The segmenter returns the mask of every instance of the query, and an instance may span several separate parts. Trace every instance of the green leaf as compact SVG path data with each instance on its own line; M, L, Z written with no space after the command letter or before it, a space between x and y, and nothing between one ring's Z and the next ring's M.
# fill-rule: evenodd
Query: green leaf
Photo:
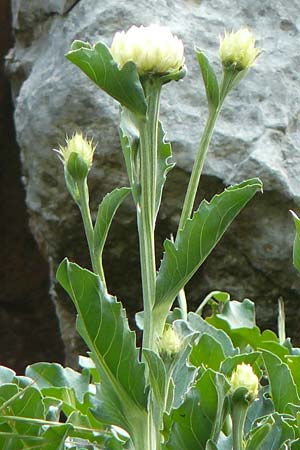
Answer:
M237 365L244 363L245 364L250 364L252 367L261 354L260 352L253 352L249 353L246 353L228 357L222 361L222 362L220 370L222 373L228 377L231 376L232 372L236 369Z
M188 324L192 330L197 331L201 334L207 333L208 334L221 344L225 357L234 355L238 352L234 347L231 340L225 332L216 328L198 315L194 313L188 313Z
M138 126L136 122L136 119L132 113L127 109L123 109L121 112L120 119L119 134L126 167L127 172L130 184L132 191L132 195L136 205L139 201L140 193L139 174L139 170L138 153L140 136Z
M43 435L44 443L41 447L42 450L65 450L65 441L69 434L72 428L71 424L61 424L54 426L49 426Z
M204 333L200 338L197 344L194 344L190 355L190 363L197 367L203 365L210 368L214 370L219 370L220 365L225 357L222 346L215 338L206 333Z
M188 390L183 404L177 409L172 410L170 417L172 423L166 448L172 450L205 450L207 440L212 439L215 443L218 438L223 421L223 407L226 394L230 387L224 376L209 369L203 373L200 379L196 382L195 386Z
M274 405L276 411L280 413L289 413L288 403L291 403L300 406L300 400L298 395L296 386L293 379L291 372L287 364L283 363L280 358L270 352L266 350L262 350L263 357L266 368L271 389L272 398Z
M4 366L0 366L0 385L10 383L12 383L15 377L16 373L12 370Z
M293 251L293 264L296 269L296 270L300 271L300 220L298 216L292 211L290 211L293 217L294 222L296 230L296 234L294 242Z
M288 366L290 370L295 384L297 388L298 395L300 398L300 355L288 355L285 357L285 361Z
M247 441L247 444L245 450L258 450L260 449L263 442L266 438L272 428L271 424L267 423L255 430L251 435Z
M94 230L94 252L96 258L101 259L102 257L103 250L111 223L114 216L117 210L121 204L128 195L131 189L126 187L116 188L111 192L106 195L99 206L95 225Z
M260 426L262 426L266 423L270 424L272 428L266 436L258 450L278 450L282 448L281 446L286 443L293 439L294 439L294 431L292 427L287 422L283 416L275 412L274 414L267 416L264 421L259 420Z
M161 122L159 120L158 129L158 137L157 160L157 176L156 193L155 212L157 216L157 214L160 206L163 189L166 179L168 172L176 165L169 161L172 156L172 151L170 142L165 142L165 133L162 126Z
M163 362L159 355L152 351L148 349L144 349L143 354L149 368L149 375L150 379L151 387L158 403L163 406L166 394L166 370Z
M251 430L255 421L265 416L271 415L274 411L274 406L269 394L269 386L265 386L259 390L259 395L257 399L251 404L248 410L245 422L244 431L247 435Z
M147 418L146 414L147 396L145 387L144 364L140 363L135 342L135 333L130 331L124 310L119 302L107 293L99 277L87 270L81 268L77 265L64 260L59 267L57 274L57 279L72 298L78 312L77 329L91 351L91 356L94 361L100 376L101 384L97 386L96 405L95 414L97 419L105 423L117 425L131 433L144 427L144 422Z
M117 64L114 60L107 46L100 42L92 46L90 44L77 41L75 42L66 56L72 63L76 65L93 81L102 89L124 106L134 113L144 117L146 113L147 106L142 86L140 82L136 67L133 62L127 62L120 71Z
M27 367L26 371L26 375L32 378L44 395L59 399L63 401L64 405L63 409L66 414L71 414L72 411L78 409L83 412L84 412L91 406L89 401L85 401L85 397L89 391L89 379L90 377L88 371L84 370L82 374L70 368L63 368L60 364L43 362L45 363L36 363Z
M206 94L210 111L214 111L219 107L220 97L218 81L215 73L213 69L208 60L201 50L196 48L196 53L198 61L201 71L206 91Z
M165 251L158 274L157 279L156 298L154 308L157 318L163 321L168 313L174 300L180 291L190 279L213 249L219 241L226 230L238 214L262 186L260 180L256 179L251 179L238 185L229 187L222 193L213 197L210 203L204 200L191 219L187 220L185 227L179 231L175 244L170 240L166 240L164 245Z

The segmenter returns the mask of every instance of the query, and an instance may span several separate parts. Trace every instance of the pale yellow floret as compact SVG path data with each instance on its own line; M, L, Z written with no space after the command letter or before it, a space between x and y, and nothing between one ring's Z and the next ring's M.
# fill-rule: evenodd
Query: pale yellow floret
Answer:
M121 69L128 61L132 61L136 64L138 72L141 75L148 73L166 74L179 71L184 65L184 49L182 41L172 34L168 28L155 25L151 25L148 27L139 27L133 26L127 31L117 32L112 42L111 51L113 57Z
M225 32L224 38L220 40L219 55L222 62L225 67L232 65L236 67L237 70L242 70L250 68L254 63L257 57L261 53L260 49L255 47L255 39L251 31L247 28L243 28L235 32Z
M71 153L76 153L80 155L80 156L85 162L89 169L92 165L93 159L93 155L95 150L95 146L93 146L92 141L87 139L83 137L82 133L77 132L70 138L66 138L66 146L60 146L58 152L62 159L65 164L67 164Z
M163 356L171 357L175 355L179 352L181 348L182 342L179 336L173 328L172 326L168 326L164 331L162 336L160 340L159 339L158 347L160 354Z
M235 370L232 374L230 382L231 386L231 391L233 392L239 388L243 387L247 389L249 394L252 399L256 398L258 394L258 389L259 383L258 378L253 371L252 366L248 364L243 363L238 365Z

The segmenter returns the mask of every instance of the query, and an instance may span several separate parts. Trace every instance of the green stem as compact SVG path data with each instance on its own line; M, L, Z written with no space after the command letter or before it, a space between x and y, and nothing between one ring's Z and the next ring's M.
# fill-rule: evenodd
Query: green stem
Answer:
M245 421L249 405L246 402L242 401L232 405L232 430L233 446L233 450L243 450L244 448L243 442L244 428Z
M144 83L144 88L148 104L147 116L145 120L140 123L140 177L141 191L140 200L137 206L137 215L139 238L143 295L144 311L144 323L143 348L151 349L155 348L155 342L153 328L152 308L155 300L156 271L154 234L155 224L155 209L157 174L157 141L158 127L159 101L161 85L154 79L147 79Z
M220 107L210 113L202 136L199 149L193 168L185 198L180 220L178 231L184 228L185 223L191 216L196 195L203 167L207 152L211 139L216 120L220 111ZM178 238L178 232L177 235Z
M86 178L77 182L79 193L79 198L78 203L83 221L86 237L93 269L94 272L99 275L101 279L106 287L105 277L102 265L102 261L95 259L94 246L94 233L92 220L89 205L89 194L87 182Z

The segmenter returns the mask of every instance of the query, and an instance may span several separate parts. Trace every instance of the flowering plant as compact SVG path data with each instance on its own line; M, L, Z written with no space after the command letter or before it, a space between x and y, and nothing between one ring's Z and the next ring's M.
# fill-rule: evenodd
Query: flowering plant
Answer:
M170 160L172 153L159 118L160 92L165 83L182 79L185 74L183 44L164 27L152 26L131 29L115 36L111 49L101 42L93 46L85 42L75 41L66 57L75 64L104 91L118 101L121 107L119 133L130 186L118 187L103 198L94 223L90 210L87 178L92 166L95 146L80 134L74 134L58 152L63 164L67 188L81 212L91 259L93 272L65 259L58 268L57 279L70 296L77 310L77 329L89 349L89 355L79 357L82 373L55 364L39 363L28 366L25 377L19 377L8 368L1 368L0 441L3 449L43 448L48 450L67 449L194 450L239 450L300 449L300 396L299 370L300 352L285 338L283 312L281 307L279 337L269 330L261 332L255 322L254 304L248 298L242 302L231 301L228 293L215 291L207 296L195 312L189 312L183 288L205 260L235 218L262 186L259 179L246 180L203 202L194 211L194 203L205 158L216 121L227 96L246 74L259 53L252 35L247 29L226 35L220 46L223 74L221 83L203 52L195 49L206 92L208 107L208 117L189 183L175 240L166 238L161 264L157 271L155 255L155 224L167 175L174 165ZM130 194L136 207L143 292L143 311L137 314L136 321L143 334L141 349L136 348L136 335L129 327L123 305L107 291L102 255L111 223L119 206ZM203 319L204 307L211 307L211 316ZM66 420L60 421L62 411Z

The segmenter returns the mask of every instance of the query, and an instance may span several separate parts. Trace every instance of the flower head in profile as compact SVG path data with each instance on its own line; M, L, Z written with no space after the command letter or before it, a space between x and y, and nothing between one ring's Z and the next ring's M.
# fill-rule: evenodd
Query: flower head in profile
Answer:
M93 160L93 155L95 150L95 146L93 146L92 141L87 139L88 138L83 137L82 133L76 131L71 138L66 138L66 146L60 146L57 151L63 163L67 165L70 157L72 153L78 154L81 158L86 164L89 170L91 168Z
M247 389L248 391L249 398L253 400L257 397L258 393L258 389L259 383L258 378L253 371L252 366L248 364L243 363L239 365L238 364L235 370L232 374L230 382L231 386L231 391L233 392L242 387Z
M132 61L136 64L139 75L143 75L147 73L164 74L168 74L179 71L184 65L184 49L182 41L172 34L168 28L156 25L151 25L147 27L141 26L139 27L133 26L127 31L117 32L112 42L111 51L113 57L121 69L128 61Z
M159 353L160 353L162 357L172 358L174 356L180 351L182 344L180 337L177 333L173 328L172 326L167 326L164 331L162 336L159 341L158 346Z
M255 47L255 39L251 31L247 28L243 28L235 32L225 32L224 37L220 41L219 55L224 67L232 66L239 71L247 69L254 65L255 60L261 52L261 49Z

